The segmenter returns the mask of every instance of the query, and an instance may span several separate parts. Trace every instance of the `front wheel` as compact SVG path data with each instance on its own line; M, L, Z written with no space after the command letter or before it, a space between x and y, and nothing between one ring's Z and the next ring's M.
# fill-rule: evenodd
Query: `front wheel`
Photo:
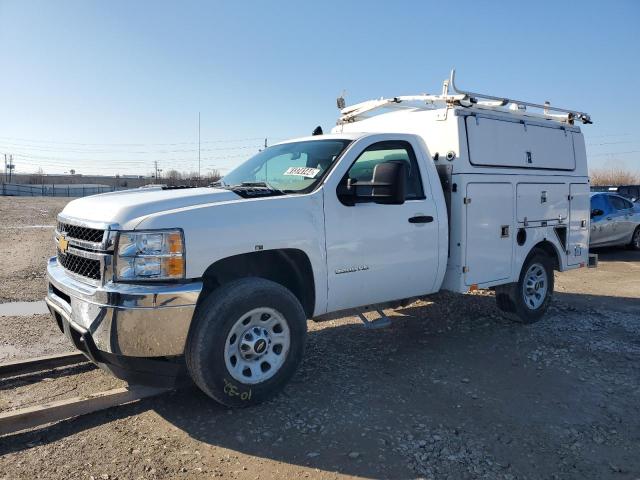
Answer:
M539 249L534 249L523 265L518 282L496 287L496 299L498 307L514 320L524 323L533 323L541 319L548 308L552 298L554 287L553 264L547 253Z
M631 244L630 242L629 247L633 250L640 251L640 226L637 226L633 234Z
M197 386L216 401L230 407L243 407L262 402L281 390L294 373L302 358L306 336L306 316L297 298L285 287L265 279L257 278L245 278L224 285L210 293L197 308L187 342L185 356L188 370Z

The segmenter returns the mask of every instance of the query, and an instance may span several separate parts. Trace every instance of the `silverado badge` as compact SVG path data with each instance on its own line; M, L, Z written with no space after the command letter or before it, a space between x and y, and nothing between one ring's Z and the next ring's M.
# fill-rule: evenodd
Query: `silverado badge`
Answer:
M61 253L65 254L67 252L68 246L68 241L62 234L59 238L58 243L59 248Z

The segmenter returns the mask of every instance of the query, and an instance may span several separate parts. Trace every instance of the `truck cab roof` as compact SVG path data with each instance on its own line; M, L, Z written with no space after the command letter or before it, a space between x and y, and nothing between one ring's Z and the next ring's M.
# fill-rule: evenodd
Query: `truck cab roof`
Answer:
M319 135L315 135L295 138L276 143L275 145L292 143L306 141L329 140L333 139L340 140L349 140L353 141L368 136L379 134L381 132L342 132L340 133L332 133Z

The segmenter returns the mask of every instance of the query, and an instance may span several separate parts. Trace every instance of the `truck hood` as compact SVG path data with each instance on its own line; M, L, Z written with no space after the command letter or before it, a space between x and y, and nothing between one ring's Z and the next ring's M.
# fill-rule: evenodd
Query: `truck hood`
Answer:
M145 216L156 213L190 206L240 200L241 197L230 191L206 187L198 188L176 189L142 188L95 195L74 200L67 205L62 212L62 216L94 222L116 223L122 228L134 228Z

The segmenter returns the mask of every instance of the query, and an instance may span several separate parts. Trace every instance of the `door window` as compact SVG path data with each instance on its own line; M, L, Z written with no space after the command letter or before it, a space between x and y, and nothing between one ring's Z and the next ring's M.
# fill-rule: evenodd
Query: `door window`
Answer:
M602 210L604 216L609 210L609 206L607 200L604 195L596 195L591 198L591 209L593 210L597 209Z
M623 210L627 209L632 208L632 203L629 201L620 197L616 196L610 196L610 201L615 209L618 210Z
M386 141L374 144L370 146L361 153L348 172L347 177L358 182L372 182L374 170L379 163L394 161L407 163L407 186L405 198L407 200L425 199L418 166L415 154L410 144L404 141Z

